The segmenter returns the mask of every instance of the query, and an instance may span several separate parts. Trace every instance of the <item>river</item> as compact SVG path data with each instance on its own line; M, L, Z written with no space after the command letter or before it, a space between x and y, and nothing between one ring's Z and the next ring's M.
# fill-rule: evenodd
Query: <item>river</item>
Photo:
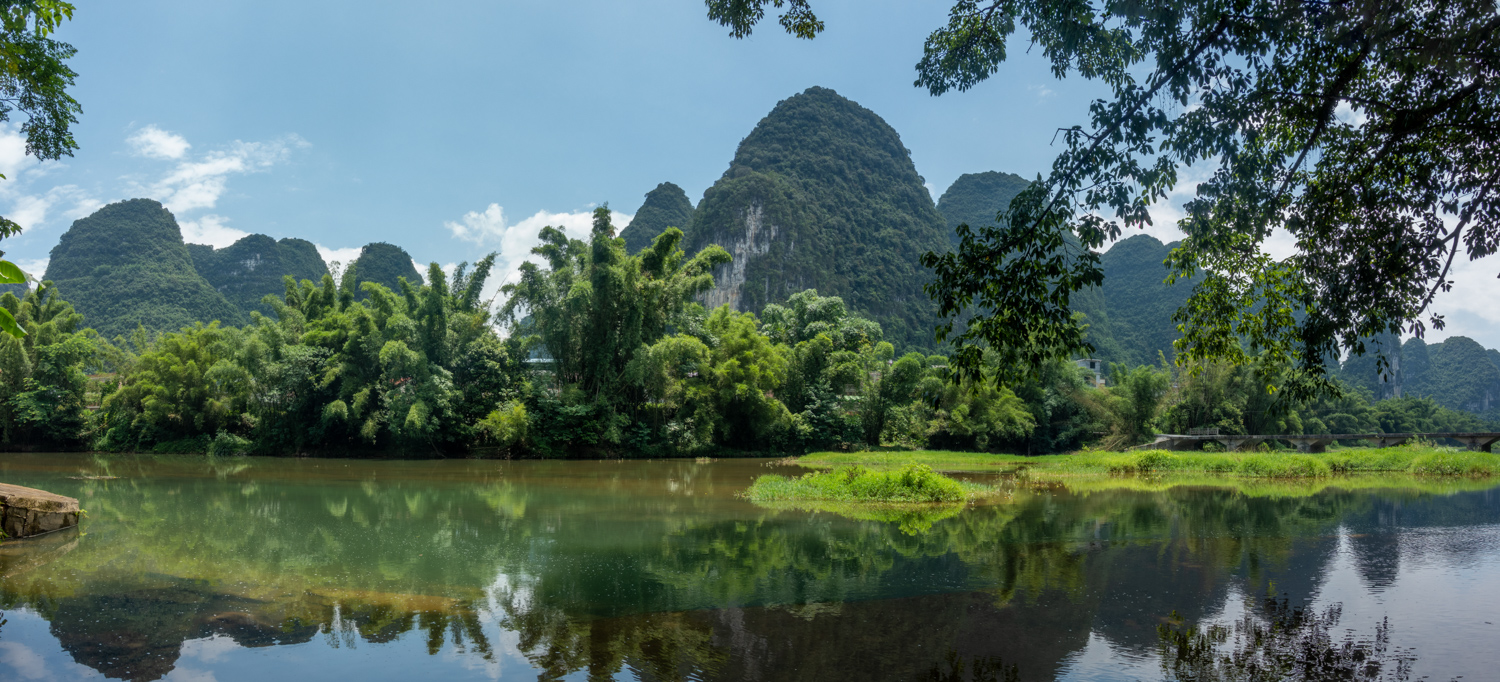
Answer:
M1158 627L1203 628L1266 612L1267 596L1318 611L1341 608L1332 636L1368 639L1384 626L1389 659L1409 665L1411 679L1488 679L1500 665L1500 482L1383 479L1377 484L1230 486L1094 482L1086 486L1007 481L1008 496L914 520L840 509L765 509L735 496L761 474L795 472L770 460L666 461L402 461L0 454L0 480L77 497L86 513L79 529L0 545L0 680L242 680L339 679L1109 680L1169 678Z

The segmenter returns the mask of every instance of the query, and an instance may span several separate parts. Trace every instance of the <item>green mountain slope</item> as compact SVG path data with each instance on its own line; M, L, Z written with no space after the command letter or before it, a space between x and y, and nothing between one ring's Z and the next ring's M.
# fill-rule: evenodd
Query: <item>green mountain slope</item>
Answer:
M998 214L1006 210L1013 198L1028 186L1029 182L1018 175L993 171L961 175L941 196L936 207L946 222L950 243L955 246L959 243L956 228L961 224L967 224L975 229L995 222Z
M654 238L670 227L676 227L685 231L691 224L694 208L684 191L678 186L669 182L663 182L645 195L645 201L619 236L625 240L627 251L633 254L649 246Z
M207 245L187 244L197 272L229 301L247 314L254 309L270 315L272 311L261 302L265 295L282 295L285 290L283 277L287 275L316 282L329 271L312 243L301 239L285 238L278 241L266 235L252 234L225 248L216 250Z
M1191 281L1167 287L1163 282L1168 272L1162 263L1175 244L1164 244L1150 235L1138 234L1115 243L1100 256L1105 278L1103 286L1078 292L1072 302L1075 311L1083 313L1089 326L1088 339L1095 347L1095 358L1132 365L1157 363L1160 356L1173 357L1172 343L1179 335L1171 317L1191 293ZM1028 185L1027 180L1013 174L991 171L961 175L943 194L938 204L956 246L956 226L966 223L973 227L993 223L998 213L1007 209L1012 199Z
M886 338L911 347L932 347L936 307L920 288L931 276L918 262L922 253L948 249L946 227L897 133L877 115L829 89L815 87L780 102L741 143L726 173L704 193L687 236L688 252L716 243L729 251L735 260L715 273L717 287L705 297L710 306L728 303L740 310L759 312L767 303L783 301L793 293L814 287L822 295L841 296L851 310L882 324Z
M1168 272L1163 262L1177 242L1164 244L1150 235L1138 234L1113 244L1101 257L1105 279L1102 287L1103 303L1108 320L1109 332L1118 348L1119 358L1101 358L1131 364L1156 364L1163 353L1169 360L1174 356L1172 343L1180 336L1172 317L1192 293L1193 281L1182 281L1170 286L1163 283Z
M219 320L227 324L242 324L246 316L197 273L174 216L155 200L135 199L107 205L89 216L75 221L53 249L45 278L54 282L60 295L84 315L84 324L109 337L130 333L139 324L151 330L174 330L201 321Z
M356 282L361 283L370 281L379 283L397 293L402 292L397 279L404 278L414 287L423 284L423 279L418 273L409 254L401 247L382 242L368 244L362 247L360 256L352 263L356 270Z

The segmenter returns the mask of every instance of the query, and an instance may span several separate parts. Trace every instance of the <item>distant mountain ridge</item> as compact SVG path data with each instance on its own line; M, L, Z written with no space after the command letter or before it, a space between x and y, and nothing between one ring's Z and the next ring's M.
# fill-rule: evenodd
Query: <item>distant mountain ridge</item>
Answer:
M1180 336L1171 317L1191 293L1192 281L1184 281L1170 287L1163 282L1168 274L1163 262L1177 243L1164 244L1150 235L1135 234L1112 244L1099 256L1105 277L1103 286L1077 292L1072 299L1073 310L1083 313L1089 326L1087 339L1095 348L1094 357L1107 362L1131 365L1157 364L1162 356L1171 360L1175 354L1171 343ZM977 232L982 227L995 225L1012 200L1030 183L1016 174L989 171L961 175L941 196L938 205L950 232L950 243L956 247L958 242L957 227L965 223ZM1071 244L1079 248L1078 242L1069 235Z
M73 223L54 248L43 280L53 281L62 297L84 316L84 325L95 329L106 338L130 334L139 326L155 332L172 331L200 322L218 321L229 326L246 324L251 311L270 312L261 302L265 296L285 293L284 276L318 281L329 271L313 243L295 238L274 239L262 234L251 234L220 250L202 244L186 244L174 216L160 202L145 198L112 203ZM355 264L357 281L375 281L399 292L398 277L418 285L423 282L406 251L394 245L378 243L365 246Z
M299 280L305 279L317 281L329 270L312 243L302 239L288 238L277 240L263 234L251 234L226 247L218 250L209 245L186 244L197 272L231 303L246 314L253 310L268 314L273 311L261 302L267 294L281 295L284 291L283 277L289 274Z
M1500 418L1500 351L1488 349L1468 337L1454 336L1432 345L1419 338L1409 338L1404 343L1389 334L1370 340L1366 355L1347 358L1342 364L1340 376L1346 383L1364 388L1376 398L1426 397L1445 407ZM1377 358L1382 355L1388 360L1385 372L1379 371Z

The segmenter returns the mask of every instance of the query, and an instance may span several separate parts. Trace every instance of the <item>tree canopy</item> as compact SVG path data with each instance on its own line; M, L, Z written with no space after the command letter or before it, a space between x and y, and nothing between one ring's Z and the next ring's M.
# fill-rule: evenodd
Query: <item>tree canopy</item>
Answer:
M70 3L53 0L6 0L0 7L0 123L11 121L11 113L18 112L25 116L20 129L26 141L25 153L43 161L69 156L78 148L70 129L81 110L79 104L66 90L73 85L76 74L65 62L77 52L72 46L48 37L66 20L71 19L74 8ZM0 259L0 284L25 284L28 277L13 263ZM27 333L9 310L0 309L0 332L19 338ZM9 218L0 217L0 240L20 233L23 227Z
M1066 0L956 0L947 24L929 34L914 82L934 95L972 88L996 73L1017 33L1041 51L1059 79L1073 73L1108 86L1112 94L1091 104L1086 122L1060 128L1064 148L1048 174L1019 195L998 224L964 230L956 251L924 257L938 278L928 287L948 319L938 333L959 345L954 361L965 375L980 374L982 347L1002 353L1013 374L1029 374L1045 359L1090 350L1072 314L1072 296L1104 279L1095 248L1151 221L1149 209L1177 185L1181 168L1202 163L1212 170L1178 224L1188 235L1171 255L1175 275L1205 273L1176 317L1185 332L1178 344L1180 361L1219 359L1242 365L1257 359L1285 368L1280 385L1303 397L1334 390L1323 361L1342 352L1365 353L1367 339L1382 333L1421 334L1444 323L1430 308L1433 298L1451 287L1450 270L1459 256L1477 260L1500 249L1500 213L1495 156L1500 21L1494 4L1468 0L1415 3L1250 0L1149 3ZM708 1L709 16L743 38L778 0ZM787 3L780 22L791 34L810 39L824 28L807 1ZM1296 254L1281 259L1266 253L1267 239L1283 230L1297 243ZM981 312L960 331L952 322L974 306ZM1077 253L1065 254L1068 234L1078 237Z

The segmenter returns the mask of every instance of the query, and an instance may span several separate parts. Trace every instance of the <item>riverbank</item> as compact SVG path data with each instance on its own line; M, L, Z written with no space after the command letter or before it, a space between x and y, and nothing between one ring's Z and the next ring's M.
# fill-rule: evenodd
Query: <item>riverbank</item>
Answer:
M1490 477L1500 474L1500 454L1425 445L1409 445L1385 448L1340 448L1321 453L1273 452L1176 452L1161 450L1125 452L1084 451L1070 454L1029 457L1013 455L940 451L813 453L794 460L801 466L818 469L855 465L890 470L914 462L942 472L981 472L1052 475L1109 474L1204 474L1262 478L1320 478L1351 473L1400 473L1424 476Z

